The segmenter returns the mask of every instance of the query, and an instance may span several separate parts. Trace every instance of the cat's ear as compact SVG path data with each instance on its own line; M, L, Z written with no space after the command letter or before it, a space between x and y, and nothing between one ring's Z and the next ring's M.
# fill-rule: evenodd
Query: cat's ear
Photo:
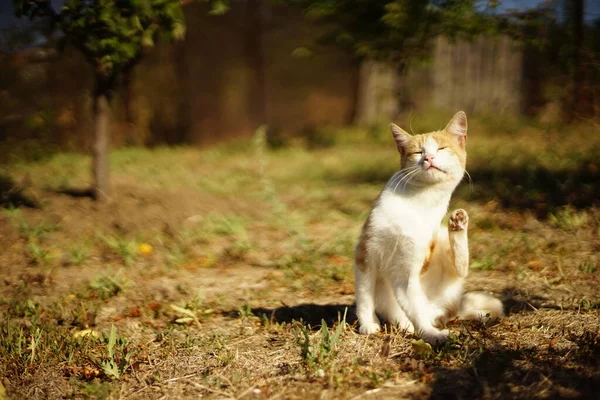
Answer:
M450 134L457 136L461 146L465 146L467 137L467 119L466 115L464 111L458 111L453 117L450 121L445 128L445 131Z
M403 154L409 142L411 136L405 131L392 122L389 126L394 138L397 145L398 151Z

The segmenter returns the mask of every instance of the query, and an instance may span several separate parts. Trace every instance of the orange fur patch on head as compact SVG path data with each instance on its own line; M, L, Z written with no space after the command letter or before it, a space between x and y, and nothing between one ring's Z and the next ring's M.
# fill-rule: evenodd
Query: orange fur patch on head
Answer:
M405 168L407 162L408 156L412 153L420 151L428 137L432 137L440 147L449 147L456 155L464 169L466 165L466 151L456 136L446 132L447 131L435 131L429 133L412 136L410 140L405 147L405 151L401 153L401 168Z

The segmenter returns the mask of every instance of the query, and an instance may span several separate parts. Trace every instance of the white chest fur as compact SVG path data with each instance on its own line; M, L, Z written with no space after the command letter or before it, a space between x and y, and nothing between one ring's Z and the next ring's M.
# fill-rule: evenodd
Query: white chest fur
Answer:
M397 194L389 190L385 190L380 197L379 201L373 211L372 220L373 236L396 238L407 238L417 247L428 246L439 227L441 221L448 208L451 192L446 188L429 188L420 192L408 194Z

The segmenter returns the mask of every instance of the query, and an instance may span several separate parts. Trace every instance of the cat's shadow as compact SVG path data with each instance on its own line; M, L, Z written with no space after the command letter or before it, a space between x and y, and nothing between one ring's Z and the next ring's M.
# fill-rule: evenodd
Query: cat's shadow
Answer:
M299 321L312 327L321 326L324 320L329 327L345 318L347 324L354 324L356 321L355 306L353 303L349 304L318 304L310 303L308 304L300 304L293 306L284 305L277 308L266 308L258 307L252 309L252 313L257 316L278 323L290 323L294 321Z
M306 303L291 306L285 305L275 308L258 307L250 309L255 316L279 323L290 323L294 321L299 321L314 328L321 326L323 319L329 327L338 322L345 316L347 323L353 325L357 320L354 303L344 304L325 304ZM538 308L561 308L553 304L545 297L529 294L515 288L507 288L500 293L496 293L496 297L500 299L504 305L505 315L524 313L531 312Z

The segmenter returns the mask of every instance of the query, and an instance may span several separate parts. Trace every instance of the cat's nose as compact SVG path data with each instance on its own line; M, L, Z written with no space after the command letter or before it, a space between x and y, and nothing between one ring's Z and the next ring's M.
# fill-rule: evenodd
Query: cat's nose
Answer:
M424 157L424 161L426 161L430 163L432 163L432 161L434 158L435 157L431 155L427 155Z

